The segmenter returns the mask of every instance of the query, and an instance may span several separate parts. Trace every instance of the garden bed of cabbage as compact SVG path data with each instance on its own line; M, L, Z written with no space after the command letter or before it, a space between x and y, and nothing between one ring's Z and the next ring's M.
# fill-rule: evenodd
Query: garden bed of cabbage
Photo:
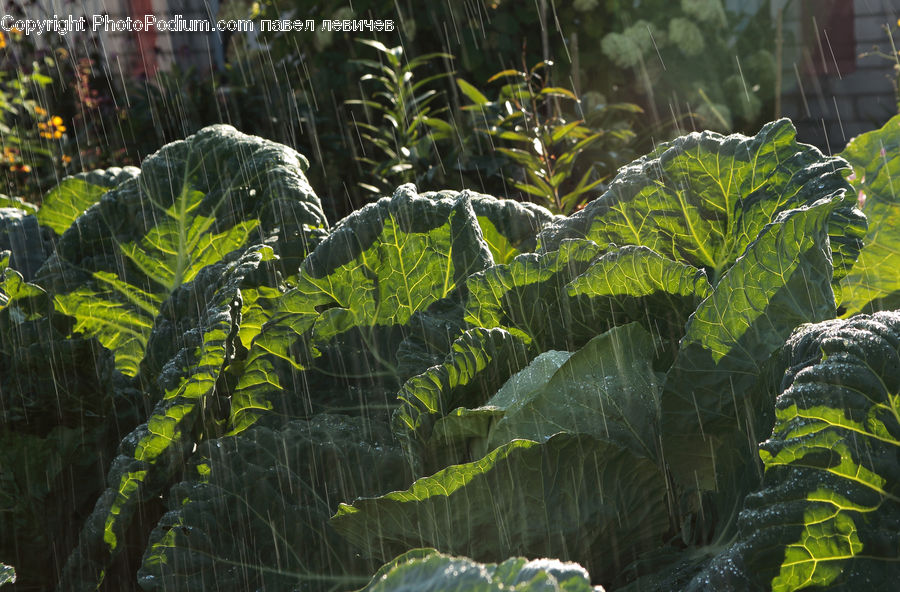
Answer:
M0 581L9 590L407 590L634 591L890 589L900 569L900 313L900 281L900 118L880 129L855 138L838 158L798 142L790 120L771 122L752 137L701 132L675 139L621 169L603 194L571 217L553 216L540 207L466 191L421 193L408 184L329 227L319 199L306 180L306 159L287 147L216 125L163 148L136 168L95 171L66 178L36 206L0 197Z

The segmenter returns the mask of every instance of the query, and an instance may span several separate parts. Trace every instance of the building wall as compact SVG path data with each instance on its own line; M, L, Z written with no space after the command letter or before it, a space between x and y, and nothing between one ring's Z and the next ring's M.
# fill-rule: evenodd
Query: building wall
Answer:
M108 70L113 81L144 77L151 78L158 72L176 68L196 70L199 76L205 74L221 63L221 43L218 33L184 32L164 32L102 31L94 34L65 36L62 41L68 45L72 56L92 56L98 58L99 66ZM71 14L76 17L107 14L112 19L141 17L145 14L153 14L159 19L171 19L177 14L187 20L196 19L216 20L220 0L40 0L34 4L29 18L65 17ZM4 3L0 0L0 10Z
M792 2L793 9L785 15L785 29L796 34L790 36L795 42L786 45L783 67L784 92L782 98L782 114L792 118L797 126L800 138L832 153L840 151L852 137L880 126L898 111L894 85L896 80L895 59L876 55L874 50L878 49L886 54L891 54L891 42L885 27L894 32L894 43L900 50L900 37L897 33L900 4L897 0L838 0L853 8L852 35L854 43L849 52L835 46L852 31L836 29L851 25L838 19L831 22L807 0L806 11L802 2ZM852 61L843 60L835 52L845 56L849 53ZM814 24L810 17L818 17Z

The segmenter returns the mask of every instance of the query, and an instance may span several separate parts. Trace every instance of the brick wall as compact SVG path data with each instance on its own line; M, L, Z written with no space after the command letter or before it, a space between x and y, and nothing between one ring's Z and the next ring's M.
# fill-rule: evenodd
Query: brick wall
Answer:
M782 97L782 114L791 117L797 126L800 138L832 153L840 151L852 137L880 126L897 111L894 83L896 61L872 54L876 46L887 55L891 53L889 37L885 25L895 34L894 42L900 50L900 37L897 33L897 21L900 16L900 0L839 0L853 7L853 22L829 22L820 5L811 4L819 0L807 0L806 4L799 2L791 2L792 9L785 14L786 41L783 64L784 93ZM855 45L850 52L853 61L848 64L833 56L832 38L847 39L850 31L836 28L851 27Z

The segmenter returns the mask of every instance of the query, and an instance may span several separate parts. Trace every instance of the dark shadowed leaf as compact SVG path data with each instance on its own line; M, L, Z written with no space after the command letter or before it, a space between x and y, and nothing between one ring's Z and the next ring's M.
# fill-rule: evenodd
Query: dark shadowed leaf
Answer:
M387 559L412 548L430 545L445 552L463 554L480 561L497 561L514 555L559 557L584 564L598 581L610 580L638 551L654 546L668 527L665 479L654 464L616 445L587 436L559 434L542 443L518 438L473 463L451 466L430 477L417 480L409 490L390 493L382 497L357 499L352 505L342 504L332 520L334 527L365 554Z
M208 441L200 447L188 467L183 481L174 486L169 496L170 510L152 532L138 577L142 589L150 591L192 591L200 589L241 592L252 588L286 592L298 589L310 591L345 590L361 585L374 568L372 562L359 558L327 523L339 501L366 493L387 491L408 484L404 458L392 439L387 425L339 415L317 415L308 420L293 421L276 430L257 425L238 436Z

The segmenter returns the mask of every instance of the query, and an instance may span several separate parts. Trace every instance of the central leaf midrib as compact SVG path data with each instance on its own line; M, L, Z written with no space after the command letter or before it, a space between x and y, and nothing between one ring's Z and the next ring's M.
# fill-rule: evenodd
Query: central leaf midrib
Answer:
M178 197L178 216L176 221L178 232L178 252L176 256L176 264L171 286L168 287L170 292L174 292L175 289L181 285L185 266L186 250L185 251L186 230L185 217L187 196L189 192L188 179L188 166L185 166L183 176L180 195ZM189 152L187 160L189 163L191 154Z

